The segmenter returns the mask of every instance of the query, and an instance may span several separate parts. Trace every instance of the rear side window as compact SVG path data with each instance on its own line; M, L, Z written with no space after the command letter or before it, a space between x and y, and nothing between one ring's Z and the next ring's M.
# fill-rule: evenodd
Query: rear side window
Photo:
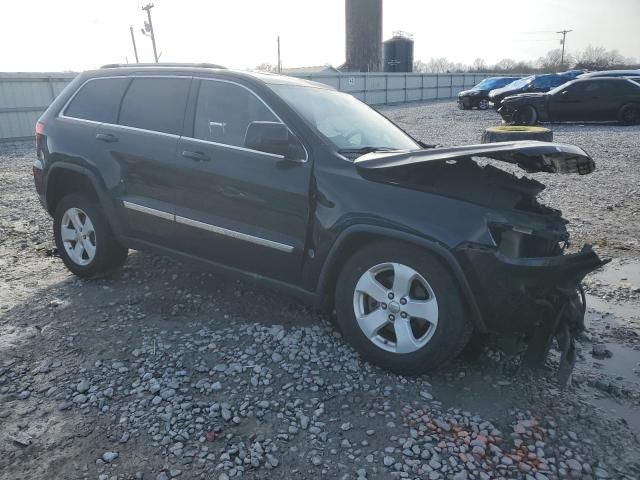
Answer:
M116 123L118 110L122 96L130 80L127 78L112 78L108 79L99 79L91 80L83 85L64 112L64 116L106 123Z
M194 132L194 138L235 146L244 146L246 132L250 123L254 121L270 121L275 122L279 121L275 116L258 98L245 88L230 83L215 81L203 80L200 87L195 117Z
M187 78L182 79L174 78L134 78L123 99L118 122L120 125L177 135L181 134L188 93L191 79Z

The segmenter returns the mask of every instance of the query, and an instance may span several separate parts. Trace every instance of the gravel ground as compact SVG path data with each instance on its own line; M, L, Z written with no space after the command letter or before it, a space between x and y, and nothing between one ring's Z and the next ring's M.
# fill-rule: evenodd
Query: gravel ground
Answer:
M281 478L560 479L634 479L640 476L638 407L640 403L638 290L640 283L638 172L632 164L639 161L640 127L553 125L557 140L582 146L596 158L599 170L586 177L537 175L549 188L544 194L546 202L567 212L576 242L591 241L615 260L602 272L587 278L592 306L588 313L589 328L581 342L580 363L569 388L558 388L552 371L533 375L516 371L517 360L493 349L459 359L433 375L403 379L362 362L341 338L329 319L279 294L172 259L132 251L124 269L102 279L80 280L67 273L52 247L51 221L35 198L30 171L34 152L31 144L0 145L0 473L0 478L184 479ZM483 128L498 122L495 112L459 112L451 101L384 108L385 113L423 140L443 144L476 143Z

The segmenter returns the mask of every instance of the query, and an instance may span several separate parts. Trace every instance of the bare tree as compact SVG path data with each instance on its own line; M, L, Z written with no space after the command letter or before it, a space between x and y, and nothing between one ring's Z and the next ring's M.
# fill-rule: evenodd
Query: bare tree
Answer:
M610 69L616 67L621 67L634 63L633 59L626 59L616 50L608 50L600 45L596 47L589 45L586 49L576 55L576 67L594 70Z
M512 59L508 58L504 58L497 62L494 68L497 71L503 71L510 72L514 71L514 67L516 66L516 61Z
M450 70L451 66L451 62L445 57L440 57L436 58L432 58L426 63L427 72L434 73L445 73Z
M481 58L476 58L473 63L470 69L471 71L478 72L487 72L491 69L489 69L485 60Z
M277 66L269 63L268 62L264 62L257 66L256 66L254 70L259 71L266 72L270 72L274 73L277 72Z
M547 52L547 53L544 57L540 57L537 62L542 70L548 72L556 72L567 68L574 63L573 57L569 53L565 53L564 58L564 64L562 58L562 49L555 49Z

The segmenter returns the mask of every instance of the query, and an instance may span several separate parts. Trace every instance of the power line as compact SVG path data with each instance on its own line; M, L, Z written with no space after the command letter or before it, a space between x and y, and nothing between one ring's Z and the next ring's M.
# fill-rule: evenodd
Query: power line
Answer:
M565 49L566 37L567 33L569 33L573 31L571 30L562 30L555 33L559 34L563 34L561 35L563 36L561 40L562 47L561 64L561 68L564 67L564 59Z
M146 5L146 6L142 7L142 10L146 11L148 19L148 23L149 31L152 43L155 63L158 63L158 58L155 39L152 21L151 16L151 10L154 6L153 2Z

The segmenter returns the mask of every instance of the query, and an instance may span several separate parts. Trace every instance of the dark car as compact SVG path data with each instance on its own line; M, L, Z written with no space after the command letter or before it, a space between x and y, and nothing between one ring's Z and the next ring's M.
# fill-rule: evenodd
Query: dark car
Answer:
M519 79L504 87L492 90L489 94L489 99L493 107L497 109L500 105L503 99L509 96L524 93L546 92L572 79L568 76L553 74L543 74L541 75L533 75Z
M593 77L595 78L578 79L567 83L547 93L529 94L522 94L509 97L503 100L502 105L498 111L506 122L522 125L532 125L538 122L555 121L617 121L624 124L637 124L640 120L640 84L630 79L622 77Z
M516 80L521 77L493 77L489 78L486 78L469 90L462 91L458 95L458 107L461 109L466 109L477 108L481 110L486 110L489 106L489 100L488 95L491 90L503 87Z
M604 264L588 245L577 253L564 254L569 234L560 212L540 204L536 198L545 186L529 178L520 178L495 167L478 165L471 157L486 157L520 166L529 172L590 173L595 168L593 160L578 147L536 142L510 143L428 149L363 102L324 85L281 76L190 66L130 66L88 71L77 76L41 117L36 127L37 156L33 168L36 189L45 208L53 216L56 248L69 270L82 277L103 274L125 263L129 248L155 251L197 260L255 281L279 287L318 307L335 311L341 331L366 359L407 375L433 368L460 352L474 332L509 335L519 344L530 342L530 357L542 361L552 336L560 338L566 365L573 359L572 336L582 328L584 306L579 285L585 274Z

